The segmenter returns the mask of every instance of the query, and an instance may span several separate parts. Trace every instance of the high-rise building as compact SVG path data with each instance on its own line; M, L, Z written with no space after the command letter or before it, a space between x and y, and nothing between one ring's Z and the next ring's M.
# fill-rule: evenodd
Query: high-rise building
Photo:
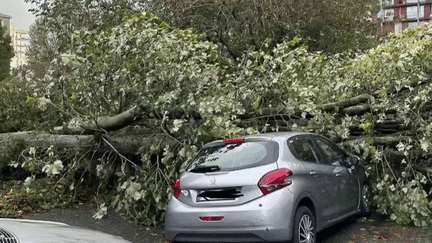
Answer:
M432 4L432 0L380 0L380 10L377 16L378 21L380 21L381 25L381 31L388 32L401 33L404 29L409 28L416 28L422 26L432 18L431 13Z
M10 35L10 20L12 17L8 15L1 13L0 14L0 22L2 27L6 27L7 29L7 31Z
M15 55L11 60L11 67L14 68L27 64L27 49L29 45L30 41L29 31L27 30L21 30L17 29L15 23L11 23L11 33L12 43L15 54Z
M7 28L7 31L11 37L13 49L16 55L11 59L11 68L16 68L27 63L27 58L26 54L30 41L29 30L21 30L17 28L15 23L11 23L11 16L4 14L0 13L0 19L2 26Z

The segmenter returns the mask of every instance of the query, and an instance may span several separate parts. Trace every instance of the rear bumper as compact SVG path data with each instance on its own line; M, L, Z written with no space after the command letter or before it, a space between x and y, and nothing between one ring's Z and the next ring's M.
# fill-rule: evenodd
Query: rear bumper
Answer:
M294 208L294 202L292 193L286 188L285 188L241 205L233 206L191 207L174 198L170 200L166 216L164 233L167 240L183 242L251 242L284 241L290 240L292 235L292 225ZM220 221L204 222L199 219L200 216L223 216L224 218Z

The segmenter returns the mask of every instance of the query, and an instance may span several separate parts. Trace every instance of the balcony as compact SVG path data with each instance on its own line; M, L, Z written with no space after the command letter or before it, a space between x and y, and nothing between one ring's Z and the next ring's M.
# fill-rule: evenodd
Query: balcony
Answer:
M422 6L427 5L431 5L431 2L426 2L425 0L421 0L418 2L415 0L408 0L408 1L404 3L404 1L395 0L393 4L393 1L383 1L382 9L393 9L397 8L406 7L418 6L418 5Z

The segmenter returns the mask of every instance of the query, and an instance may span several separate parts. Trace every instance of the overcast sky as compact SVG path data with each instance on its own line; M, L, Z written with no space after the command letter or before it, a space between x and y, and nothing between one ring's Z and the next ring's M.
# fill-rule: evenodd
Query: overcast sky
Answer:
M12 22L16 23L18 29L29 30L30 25L34 22L35 17L29 12L28 13L28 9L33 7L29 4L24 2L24 0L0 0L0 12L4 14L8 15L12 17Z

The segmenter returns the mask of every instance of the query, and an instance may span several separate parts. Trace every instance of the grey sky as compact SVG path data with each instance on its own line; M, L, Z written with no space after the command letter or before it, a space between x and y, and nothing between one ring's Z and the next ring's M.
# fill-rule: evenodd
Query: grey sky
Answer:
M29 30L30 25L34 22L35 17L29 12L28 13L28 9L33 7L29 4L24 2L24 0L0 0L0 12L4 14L8 15L12 17L12 22L16 23L18 29Z

